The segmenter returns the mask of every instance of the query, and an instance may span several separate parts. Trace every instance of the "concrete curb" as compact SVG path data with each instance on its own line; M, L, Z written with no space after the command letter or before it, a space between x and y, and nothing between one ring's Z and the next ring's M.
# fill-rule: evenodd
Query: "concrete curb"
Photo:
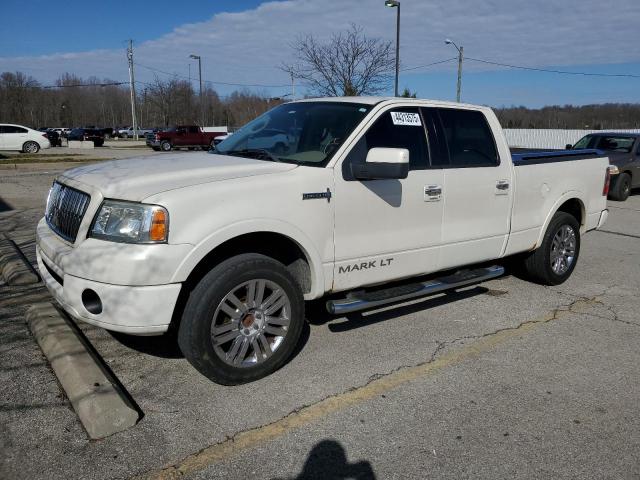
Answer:
M26 313L26 320L29 327L59 380L79 418L91 439L99 439L127 429L135 425L140 417L139 411L123 388L108 369L97 356L84 336L50 302L34 304Z
M12 241L0 238L0 274L5 280L8 285L15 286L28 285L38 283L40 279L33 269L29 265L26 260Z

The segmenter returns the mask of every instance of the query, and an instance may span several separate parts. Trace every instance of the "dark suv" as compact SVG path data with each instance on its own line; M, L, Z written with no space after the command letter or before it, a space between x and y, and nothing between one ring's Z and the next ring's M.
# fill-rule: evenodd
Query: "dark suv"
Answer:
M603 133L595 133L587 135L581 139L574 145L567 145L567 149L596 149L604 151L609 158L610 163L613 167L610 193L609 198L613 200L624 201L628 198L633 188L640 187L640 133L625 133L605 132Z
M104 143L104 133L101 129L85 128L73 128L69 133L67 137L69 141L92 141L96 147L101 147Z

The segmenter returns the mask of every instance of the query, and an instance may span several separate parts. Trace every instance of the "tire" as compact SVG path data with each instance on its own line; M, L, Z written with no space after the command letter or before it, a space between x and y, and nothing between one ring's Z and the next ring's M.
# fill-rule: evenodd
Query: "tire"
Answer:
M33 141L28 141L23 144L22 152L25 153L35 154L36 153L40 150L40 146L37 142Z
M160 147L162 151L171 151L172 147L171 143L169 141L165 140L161 142Z
M524 259L524 266L527 277L537 283L548 285L558 285L566 281L572 273L577 263L580 249L580 237L579 224L575 217L565 212L558 211L553 217L545 233L541 246ZM555 251L561 251L561 255L556 255Z
M609 199L616 201L626 201L631 193L631 176L627 173L620 173L615 181L611 190L609 194Z
M96 140L98 141L94 141L94 147L102 147L104 145L104 141L102 140Z
M128 134L126 133L122 133L121 135L120 133L120 138L125 139L129 138L128 137Z
M289 359L298 343L304 325L304 302L301 288L284 265L266 256L255 254L242 254L222 262L205 275L189 295L178 331L178 343L182 352L190 363L201 373L214 382L225 385L235 385L250 382L266 376L278 369ZM214 328L218 331L214 345ZM255 301L248 301L251 296Z

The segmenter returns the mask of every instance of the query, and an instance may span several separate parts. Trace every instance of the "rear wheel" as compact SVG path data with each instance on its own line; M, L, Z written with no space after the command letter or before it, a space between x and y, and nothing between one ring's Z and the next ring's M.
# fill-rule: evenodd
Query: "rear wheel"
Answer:
M631 176L627 173L620 173L614 183L609 195L609 198L616 201L626 201L631 193Z
M569 278L577 262L580 248L580 237L579 224L575 217L565 212L557 212L554 216L547 229L541 246L524 259L524 267L529 278L534 281L546 285L559 285Z
M189 296L178 332L178 343L187 360L201 373L213 381L225 385L241 384L259 379L280 368L292 354L299 340L304 321L304 306L303 295L299 285L283 264L268 257L256 254L243 254L224 261L210 271L198 284Z
M163 151L171 151L172 147L171 143L169 141L165 140L161 142L160 147Z
M31 154L36 153L39 151L40 147L38 143L33 141L28 141L24 143L22 150L25 153L29 153Z

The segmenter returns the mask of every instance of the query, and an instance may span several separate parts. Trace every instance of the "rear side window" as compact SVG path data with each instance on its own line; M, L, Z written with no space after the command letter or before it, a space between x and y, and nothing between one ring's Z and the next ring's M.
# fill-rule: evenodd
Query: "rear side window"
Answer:
M0 126L0 133L26 133L29 132L25 129L20 127L7 125L3 125L5 126Z
M478 111L449 109L438 109L438 111L448 150L451 168L468 167L495 166L499 164L499 159L494 138L484 115Z

